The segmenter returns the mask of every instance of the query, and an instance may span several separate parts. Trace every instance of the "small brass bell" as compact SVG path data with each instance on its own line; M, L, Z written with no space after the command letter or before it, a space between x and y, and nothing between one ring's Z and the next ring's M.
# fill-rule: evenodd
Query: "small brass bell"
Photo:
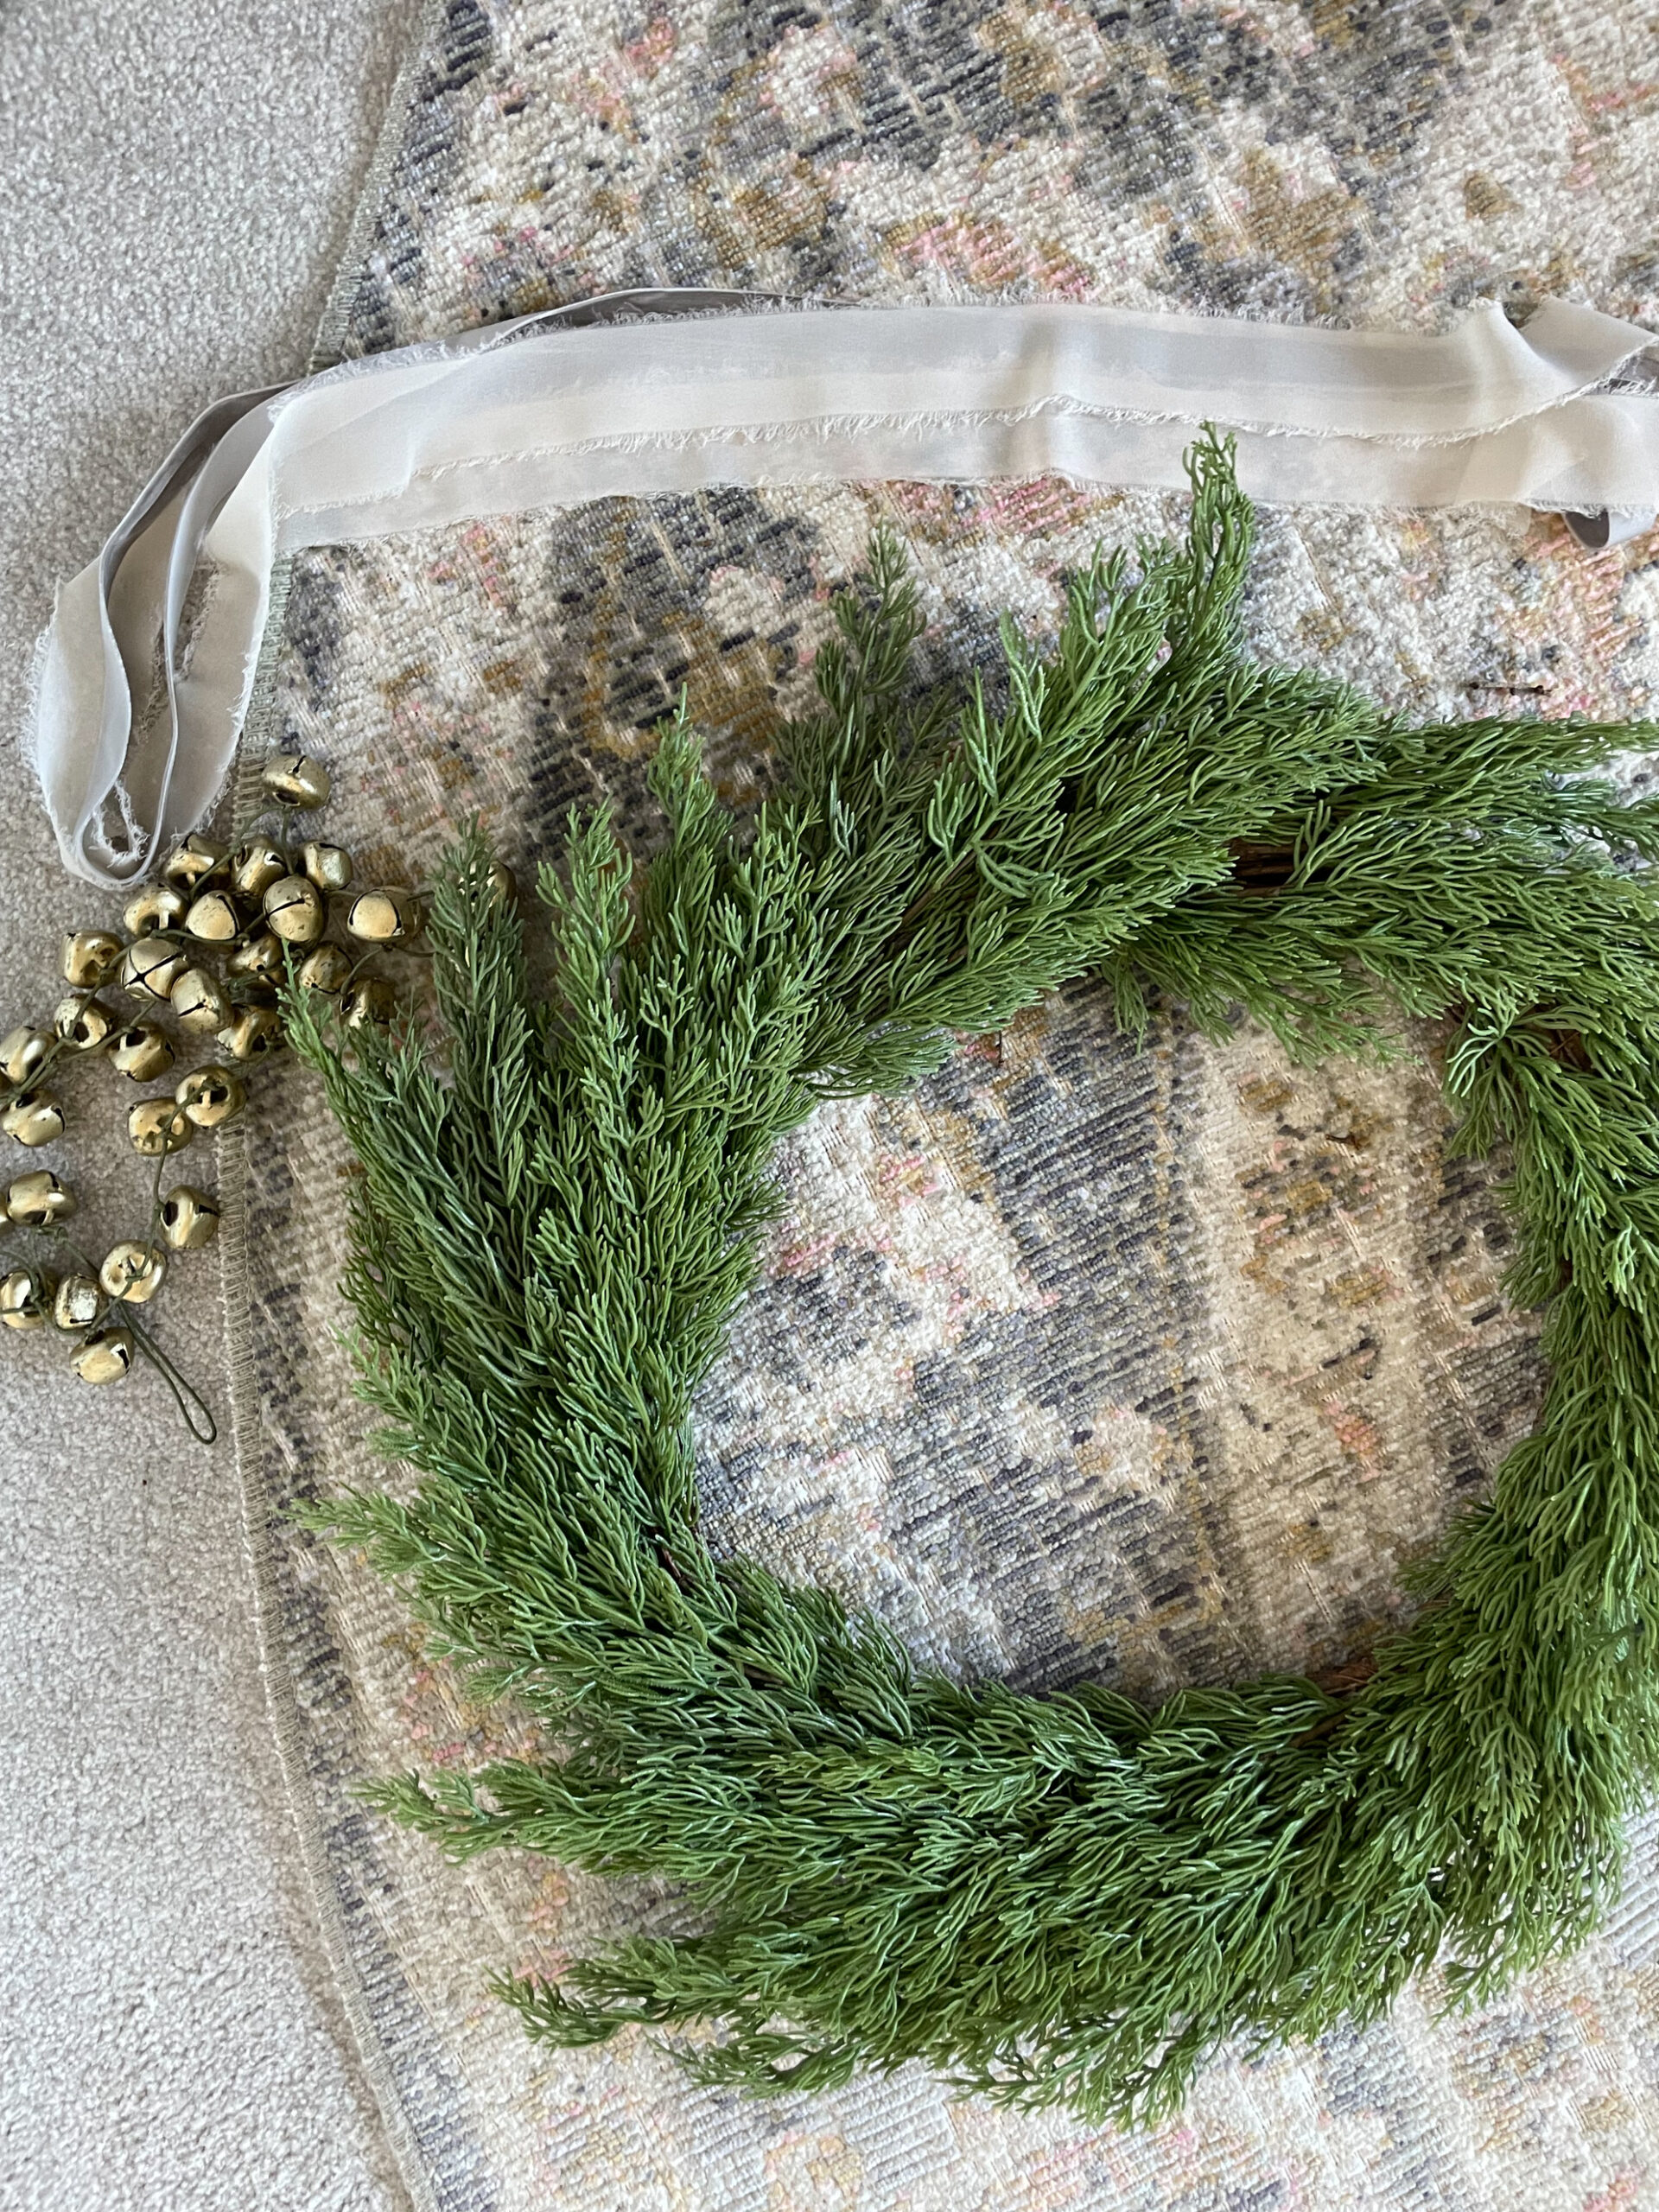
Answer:
M76 1274L65 1276L59 1282L52 1306L52 1318L56 1327L66 1332L88 1328L99 1319L106 1302L99 1281L90 1276Z
M119 1301L136 1304L148 1303L162 1284L167 1265L165 1254L154 1246L125 1240L111 1248L99 1269L99 1284L109 1297Z
M118 966L124 948L122 939L111 932L88 930L67 934L62 939L60 963L63 978L71 985L85 988L95 988L110 980Z
M200 894L191 904L183 921L186 932L199 941L219 944L228 943L240 935L245 926L244 918L231 896L221 888L209 888Z
M155 1158L182 1149L194 1137L194 1128L173 1098L159 1097L144 1101L131 1109L127 1118L130 1138L135 1150L146 1158Z
M240 847L232 861L232 881L238 896L254 902L261 899L266 888L291 871L289 859L283 848L268 841L255 839Z
M207 888L209 884L228 873L228 852L226 847L197 833L191 834L170 852L161 868L164 882L178 890L192 896Z
M0 1281L0 1322L16 1331L41 1328L46 1322L56 1287L55 1280L50 1274L34 1268L20 1268L9 1273Z
M76 1201L73 1192L51 1171L43 1169L31 1172L13 1180L5 1193L5 1212L12 1221L23 1225L39 1227L66 1219L76 1211Z
M262 930L251 936L229 956L226 964L227 975L262 987L277 985L285 978L286 959L283 941L270 930Z
M199 1128L213 1129L230 1122L242 1111L247 1096L243 1079L229 1069L210 1064L187 1075L175 1088L175 1100L191 1122Z
M133 1366L134 1343L130 1332L118 1325L91 1331L72 1357L70 1365L81 1380L90 1384L103 1385L123 1379Z
M130 996L152 1003L167 1003L174 983L189 963L188 955L166 939L146 936L128 947L120 970L122 985Z
M230 1017L231 1004L215 976L202 968L190 968L182 974L174 986L170 1003L181 1029L205 1033L215 1033Z
M140 938L179 927L189 903L181 891L170 886L143 885L127 902L123 913L123 923L130 936Z
M272 798L287 806L309 810L321 807L330 796L330 778L321 764L300 753L283 753L270 755L262 766L261 780L264 791Z
M228 1024L219 1032L217 1041L235 1060L245 1062L257 1058L277 1048L283 1042L281 1019L274 1008L266 1006L250 1004L236 1007Z
M24 1084L35 1074L52 1049L54 1041L51 1033L21 1026L0 1039L0 1075L15 1086Z
M108 1055L118 1071L137 1082L148 1082L165 1074L173 1064L174 1048L162 1029L154 1021L143 1020L130 1025L109 1039Z
M308 953L298 969L297 982L302 988L321 992L330 996L338 995L352 980L353 964L348 954L334 944L321 944Z
M54 1013L54 1031L60 1040L74 1051L92 1051L105 1044L116 1028L115 1020L109 1008L95 997L69 996L60 1001Z
M354 1030L367 1027L384 1028L389 1025L397 1009L397 996L391 984L384 978L372 976L361 976L349 985L341 995L340 1010L345 1027Z
M62 1135L66 1122L61 1105L54 1095L46 1090L30 1089L17 1093L0 1116L0 1129L23 1146L33 1148L52 1142Z
M314 945L321 936L327 919L326 905L316 887L303 876L286 875L267 888L264 895L264 912L270 929L286 942L299 946Z
M195 1250L210 1243L217 1233L221 1215L216 1200L193 1185L179 1185L168 1192L160 1204L160 1224L166 1244L175 1250Z
M419 907L411 894L404 890L382 888L362 893L352 903L346 925L349 933L363 942L383 944L396 942L415 935L419 926Z
M306 877L325 895L343 892L350 883L353 872L353 858L348 849L337 845L311 841L303 845L302 855L302 869Z
M497 860L490 867L488 879L490 894L494 900L500 903L512 903L518 897L518 883L513 871L504 862Z

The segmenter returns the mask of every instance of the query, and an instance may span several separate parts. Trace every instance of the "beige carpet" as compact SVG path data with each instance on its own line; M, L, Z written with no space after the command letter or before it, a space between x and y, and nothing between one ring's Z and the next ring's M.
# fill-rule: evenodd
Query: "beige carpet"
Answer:
M257 1675L239 1504L230 1455L189 1446L148 1390L92 1397L63 1372L61 1347L13 1338L0 1344L4 1549L0 1608L0 2206L36 2212L375 2212L398 2202L318 1956ZM0 730L18 731L30 651L58 579L80 566L190 416L215 394L303 369L410 18L392 0L181 0L175 5L10 0L0 15ZM10 743L0 753L0 1027L54 1002L56 933L91 907L62 877L25 770ZM62 1147L93 1222L112 1223L137 1166L103 1130L116 1102L112 1080L77 1084L88 1136ZM219 1399L216 1270L207 1266L171 1302L168 1325Z

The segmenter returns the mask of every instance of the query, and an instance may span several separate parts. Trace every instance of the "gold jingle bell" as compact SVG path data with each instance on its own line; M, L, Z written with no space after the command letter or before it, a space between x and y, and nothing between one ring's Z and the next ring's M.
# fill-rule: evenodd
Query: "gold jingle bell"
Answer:
M218 1232L220 1217L217 1201L194 1186L181 1184L170 1190L160 1202L160 1224L164 1242L174 1250L196 1250L210 1243Z
M38 1227L69 1217L77 1209L73 1192L51 1170L35 1170L13 1180L5 1194L5 1212L11 1221L24 1225Z
M352 979L353 963L349 957L342 949L332 944L321 944L307 955L298 969L297 981L300 988L334 996L344 990Z
M245 925L243 917L231 896L220 888L209 888L200 894L191 904L183 921L186 932L199 941L217 944L229 943L241 934Z
M165 883L179 891L194 895L228 872L228 849L198 833L193 833L175 848L162 863L162 874Z
M122 985L129 995L143 1001L167 1003L174 983L189 963L188 955L167 940L146 936L129 946L123 961L120 974Z
M194 1138L194 1128L173 1098L160 1097L145 1100L130 1109L127 1119L130 1138L135 1150L146 1158L156 1158L182 1149Z
M22 1026L0 1039L0 1075L15 1086L24 1084L35 1075L52 1049L54 1039L48 1033Z
M118 966L124 949L122 938L109 931L89 930L66 934L61 944L60 967L65 982L79 988L95 988L111 979Z
M117 1325L92 1330L71 1358L71 1366L79 1378L89 1384L102 1385L121 1380L131 1369L134 1358L134 1341L130 1331Z
M260 781L267 795L283 805L311 811L325 804L330 794L331 784L327 772L316 761L300 753L281 753L270 756L263 765Z
M383 977L370 976L359 977L346 988L340 999L341 1019L349 1029L384 1028L389 1025L397 1007L396 995L391 984Z
M205 1033L216 1033L230 1018L231 1004L217 979L206 969L190 968L175 983L169 1003L181 1029Z
M360 976L354 984L347 984L340 996L340 1018L348 1028L385 1028L398 1007L398 995L383 976Z
M312 841L305 843L302 852L302 869L306 877L325 895L343 892L350 883L353 872L353 859L349 850L338 845Z
M105 1294L98 1281L87 1275L76 1274L65 1276L59 1282L52 1306L52 1319L57 1328L67 1332L90 1327L101 1317L105 1303Z
M108 1055L118 1071L137 1082L150 1081L166 1073L173 1064L174 1048L162 1029L154 1021L143 1020L130 1025L109 1039Z
M518 881L513 871L503 861L497 860L492 863L488 874L489 892L493 899L499 903L512 904L518 897Z
M54 1278L49 1274L35 1268L20 1268L9 1273L0 1281L0 1321L11 1329L23 1331L44 1326L56 1287Z
M82 1052L94 1050L106 1043L115 1028L115 1019L109 1008L95 997L67 996L54 1011L54 1030L59 1039L72 1049Z
M238 895L248 900L258 900L270 886L291 871L288 855L282 847L266 840L254 839L239 847L232 861L232 883Z
M243 1079L231 1070L211 1064L191 1072L180 1082L174 1093L176 1103L196 1128L214 1129L232 1122L243 1109L247 1097Z
M22 1145L32 1148L48 1144L62 1135L66 1121L60 1103L54 1094L43 1090L26 1090L16 1094L0 1116L0 1129Z
M286 875L267 888L263 901L264 916L270 929L286 942L299 946L314 945L321 936L327 918L324 901L316 887L302 875Z
M123 912L123 924L130 937L140 938L179 927L189 903L181 891L170 886L143 885L130 897Z
M160 1288L166 1274L166 1255L154 1246L125 1240L112 1247L101 1264L99 1281L104 1291L115 1300L136 1304L146 1303Z
M236 1008L228 1024L219 1033L217 1041L234 1059L244 1063L261 1057L282 1045L283 1033L280 1017L273 1007L250 1003Z
M229 956L226 964L227 976L264 986L278 984L285 978L286 957L282 940L272 931L265 928L251 936Z
M420 925L419 908L411 893L403 890L382 888L362 893L352 903L346 925L349 933L362 942L387 944L416 935Z

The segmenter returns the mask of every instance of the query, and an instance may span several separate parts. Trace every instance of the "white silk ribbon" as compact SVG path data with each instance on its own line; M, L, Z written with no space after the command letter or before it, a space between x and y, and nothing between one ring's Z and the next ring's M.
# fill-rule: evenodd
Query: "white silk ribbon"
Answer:
M1650 524L1659 505L1659 399L1640 361L1653 334L1582 307L1547 301L1520 330L1487 307L1444 336L1265 324L1052 303L783 310L765 295L698 292L630 293L352 362L287 387L222 399L192 424L89 567L63 587L40 651L29 744L66 864L95 883L125 884L208 810L228 769L249 703L276 560L298 549L630 493L849 480L989 480L1055 473L1079 482L1179 488L1184 449L1205 422L1236 432L1241 486L1266 503L1403 506L1515 502L1569 514L1587 545L1606 544ZM187 621L187 601L200 570L207 588Z

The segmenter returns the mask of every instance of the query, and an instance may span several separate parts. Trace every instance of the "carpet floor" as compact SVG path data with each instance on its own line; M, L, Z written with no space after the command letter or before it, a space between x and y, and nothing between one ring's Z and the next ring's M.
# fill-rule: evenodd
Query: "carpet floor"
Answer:
M397 2203L317 1948L276 1771L250 1618L251 1589L232 1457L189 1446L143 1395L85 1393L39 1338L0 1344L5 1554L0 1603L0 2039L8 2055L0 2109L0 2203L10 2212L370 2212ZM124 0L83 10L12 0L0 16L0 730L20 728L31 651L57 581L83 563L190 416L218 392L302 371L397 67L408 13L388 0L302 0L276 11L250 0L187 0L163 10ZM6 1025L53 1002L56 942L71 900L23 761L0 747L0 1004ZM118 1202L137 1164L92 1141L72 1153L90 1216ZM172 1308L179 1341L218 1342L216 1269L206 1268ZM117 1102L89 1082L88 1116Z

